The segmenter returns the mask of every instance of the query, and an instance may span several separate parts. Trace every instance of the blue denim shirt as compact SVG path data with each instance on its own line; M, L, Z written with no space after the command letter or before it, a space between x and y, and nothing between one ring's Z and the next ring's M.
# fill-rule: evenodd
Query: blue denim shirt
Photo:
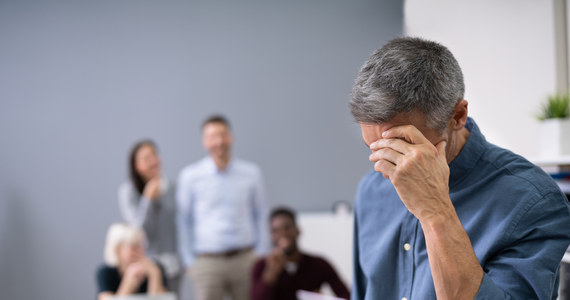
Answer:
M469 118L466 127L471 133L462 151L450 164L450 197L459 217L470 239L477 257L484 271L484 276L476 299L556 299L558 286L560 260L570 242L570 210L567 199L548 175L522 157L488 143L473 120ZM390 181L373 170L360 181L356 199L355 209L354 262L354 283L352 299L436 299L423 230L419 222L404 206Z

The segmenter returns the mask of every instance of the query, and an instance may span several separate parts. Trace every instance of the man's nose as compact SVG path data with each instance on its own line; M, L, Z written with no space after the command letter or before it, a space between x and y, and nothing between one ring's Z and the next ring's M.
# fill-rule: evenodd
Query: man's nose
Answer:
M214 140L214 144L218 145L223 144L223 138L221 137L216 137Z

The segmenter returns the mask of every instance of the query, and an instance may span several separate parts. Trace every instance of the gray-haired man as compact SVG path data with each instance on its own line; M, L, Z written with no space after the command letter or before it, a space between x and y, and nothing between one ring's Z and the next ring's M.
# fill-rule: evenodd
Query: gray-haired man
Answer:
M450 51L440 44L416 38L399 38L389 42L374 53L361 69L352 91L351 109L354 117L361 125L363 139L372 151L370 158L375 168L361 180L357 193L355 212L355 249L354 254L355 274L352 299L556 299L558 284L558 270L561 258L570 241L570 211L568 202L556 185L544 172L521 157L487 142L472 119L468 117L468 104L464 98L464 84L461 69Z

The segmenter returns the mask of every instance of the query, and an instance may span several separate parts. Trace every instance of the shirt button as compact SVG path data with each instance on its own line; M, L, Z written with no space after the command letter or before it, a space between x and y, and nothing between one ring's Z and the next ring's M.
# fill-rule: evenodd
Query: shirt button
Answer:
M404 249L405 251L409 251L411 249L411 245L409 243L405 243L404 245ZM405 296L404 298L401 299L404 300L405 300Z
M407 298L406 297L402 297L401 300L407 300Z

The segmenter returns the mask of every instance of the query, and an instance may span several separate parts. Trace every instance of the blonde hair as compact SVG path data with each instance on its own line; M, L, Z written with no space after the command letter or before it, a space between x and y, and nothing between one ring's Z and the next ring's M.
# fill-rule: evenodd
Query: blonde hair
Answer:
M117 247L123 243L130 244L141 242L144 243L146 239L144 232L140 229L134 226L124 223L115 223L110 226L107 232L107 234L104 252L104 260L107 265L112 266L118 266Z

